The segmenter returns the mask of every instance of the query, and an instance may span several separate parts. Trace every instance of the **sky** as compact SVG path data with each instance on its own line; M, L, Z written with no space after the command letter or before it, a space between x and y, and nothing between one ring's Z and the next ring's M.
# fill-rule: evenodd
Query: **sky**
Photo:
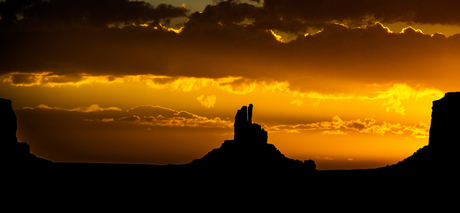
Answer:
M265 0L231 1L207 0L139 1L117 0L28 0L14 1L2 0L0 6L0 97L11 99L18 119L18 141L29 143L32 154L58 162L84 162L174 164L188 163L219 147L226 140L233 139L233 122L237 110L251 102L254 106L253 121L268 131L268 143L274 144L286 157L301 160L314 160L319 170L376 168L397 163L428 144L432 102L443 97L446 92L459 91L460 69L460 2L452 0L371 0Z

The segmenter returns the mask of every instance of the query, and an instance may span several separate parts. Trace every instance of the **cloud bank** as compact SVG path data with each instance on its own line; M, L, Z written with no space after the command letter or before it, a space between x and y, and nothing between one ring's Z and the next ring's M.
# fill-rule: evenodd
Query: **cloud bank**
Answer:
M90 78L103 76L107 81L128 75L144 75L165 76L174 78L187 77L218 79L233 77L244 79L275 79L289 82L292 90L311 91L321 90L312 79L318 78L332 80L336 79L367 84L406 83L435 87L442 90L453 90L460 77L455 71L460 68L460 34L448 37L441 34L427 35L412 28L407 28L402 32L392 32L381 23L405 22L411 23L459 25L460 19L457 10L460 4L455 1L358 1L336 1L332 0L312 1L289 0L285 1L269 0L254 4L236 1L220 1L213 5L208 5L203 11L190 14L183 6L160 5L154 6L144 2L122 0L112 1L103 0L93 1L49 1L31 0L27 1L8 1L0 3L0 47L3 52L0 56L0 74L12 76L9 81L15 84L32 85L38 81L36 73L48 73L41 78L41 82L58 83L75 82ZM168 20L179 17L189 17L180 30L167 27ZM277 36L277 31L291 34L296 39L283 44ZM315 33L305 33L312 29L321 30Z
M22 110L50 110L50 113L74 112L85 113L80 115L78 119L90 122L115 122L128 123L138 125L170 127L181 127L222 128L233 128L233 122L223 120L218 117L214 118L209 118L185 111L174 110L166 107L148 105L135 107L128 110L122 110L117 107L101 107L97 104L93 104L87 107L78 107L69 109L58 107L52 107L42 104L35 107L23 107ZM207 101L211 96L207 96ZM89 115L86 113L92 113Z
M42 104L35 107L23 107L22 110L49 110L50 113L60 113L64 112L75 113L84 113L79 115L73 114L74 118L82 121L91 122L114 123L154 127L177 127L206 128L216 128L233 129L233 121L225 120L218 117L214 118L209 118L185 111L181 111L159 106L145 105L132 108L128 110L122 110L117 107L101 107L97 104L93 104L87 107L79 107L68 109L57 107L52 107ZM320 134L339 134L344 135L348 133L360 133L382 135L382 136L389 133L401 135L406 135L418 138L428 138L429 134L429 126L423 123L419 123L414 125L406 125L398 123L394 124L386 122L378 124L376 120L371 118L348 120L343 120L338 116L334 116L331 121L324 121L305 124L288 125L290 124L272 125L268 126L265 124L261 124L268 132L277 132L298 133L304 131L319 131Z

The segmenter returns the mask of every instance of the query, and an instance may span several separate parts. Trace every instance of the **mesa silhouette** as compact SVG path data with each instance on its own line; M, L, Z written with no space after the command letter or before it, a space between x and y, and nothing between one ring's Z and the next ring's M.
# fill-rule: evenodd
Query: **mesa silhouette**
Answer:
M429 135L429 144L418 150L411 156L391 167L400 171L421 172L436 172L436 174L450 172L454 172L459 165L458 154L460 146L459 135L459 126L458 121L460 118L460 92L447 92L443 98L433 101L431 125Z

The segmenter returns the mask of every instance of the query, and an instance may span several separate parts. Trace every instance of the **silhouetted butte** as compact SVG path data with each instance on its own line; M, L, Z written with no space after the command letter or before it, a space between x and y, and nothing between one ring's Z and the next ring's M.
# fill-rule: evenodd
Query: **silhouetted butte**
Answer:
M395 165L395 168L401 168L412 171L416 170L423 171L454 171L458 166L459 161L458 159L460 144L460 138L459 134L460 126L459 122L460 118L460 92L447 92L443 98L433 101L431 120L431 124L429 134L429 144L426 146L418 150L411 156L407 158Z
M249 107L245 106L238 110L235 117L234 130L234 139L225 141L220 148L214 149L202 158L193 161L190 165L210 167L214 169L230 169L228 168L237 169L271 170L282 169L297 169L304 172L316 170L316 163L312 160L308 160L302 161L290 159L286 157L272 144L267 144L268 136L267 132L258 124L252 123L253 107L251 103Z

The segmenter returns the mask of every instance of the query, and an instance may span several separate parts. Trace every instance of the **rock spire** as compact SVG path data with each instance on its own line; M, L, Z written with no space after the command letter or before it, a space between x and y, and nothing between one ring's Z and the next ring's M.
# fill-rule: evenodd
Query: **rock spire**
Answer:
M268 135L266 131L258 124L252 123L253 107L250 103L249 107L245 106L238 110L235 117L234 130L234 141L243 141L253 143L262 144L266 144L268 139Z

